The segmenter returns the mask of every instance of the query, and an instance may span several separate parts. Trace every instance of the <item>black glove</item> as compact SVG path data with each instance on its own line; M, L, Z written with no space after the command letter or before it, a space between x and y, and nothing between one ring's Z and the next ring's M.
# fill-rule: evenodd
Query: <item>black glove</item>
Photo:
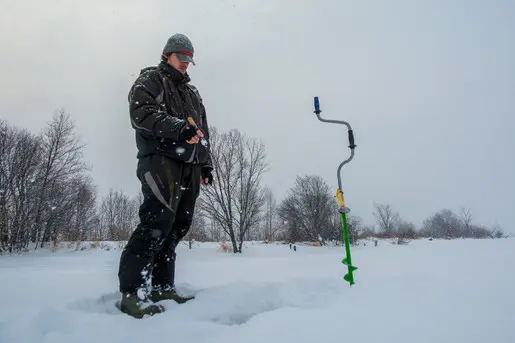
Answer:
M207 184L212 184L213 182L213 177L212 172L213 168L209 167L204 167L201 169L201 173L202 183L205 183L204 180L207 179Z
M197 133L198 127L196 126L190 125L186 120L185 124L179 133L179 140L183 140L187 141L191 139L195 136L197 135Z

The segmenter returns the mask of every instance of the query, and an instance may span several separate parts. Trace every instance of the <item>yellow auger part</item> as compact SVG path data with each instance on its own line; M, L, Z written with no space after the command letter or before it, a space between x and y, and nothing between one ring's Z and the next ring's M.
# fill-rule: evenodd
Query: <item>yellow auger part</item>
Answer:
M344 202L343 193L338 187L336 191L336 196L338 203L341 209L342 208L344 207Z

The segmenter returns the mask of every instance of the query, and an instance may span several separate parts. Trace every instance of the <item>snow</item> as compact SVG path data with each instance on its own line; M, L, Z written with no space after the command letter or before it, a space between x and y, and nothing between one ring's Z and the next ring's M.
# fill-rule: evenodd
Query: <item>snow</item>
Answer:
M261 343L266 342L397 342L453 342L515 342L515 327L512 322L515 315L515 238L494 240L417 240L405 245L395 245L381 240L376 248L372 243L352 248L356 284L351 287L342 278L347 269L341 263L344 247L315 247L297 244L297 251L290 250L288 245L247 242L242 255L220 252L216 243L195 244L191 251L185 243L178 248L177 282L179 290L186 294L196 294L196 299L181 305L168 301L162 302L167 312L143 319L135 319L117 311L113 304L119 297L117 290L117 270L120 249L74 251L62 248L56 252L38 251L19 256L0 256L0 292L2 296L0 316L0 343L56 342L105 342L116 343L164 341L177 342Z

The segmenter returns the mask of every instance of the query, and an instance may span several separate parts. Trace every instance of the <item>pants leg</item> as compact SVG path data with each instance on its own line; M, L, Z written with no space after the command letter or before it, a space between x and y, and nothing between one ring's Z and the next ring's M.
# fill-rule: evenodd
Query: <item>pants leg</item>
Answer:
M119 278L119 287L121 292L137 293L139 289L149 290L150 286L154 256L160 251L170 232L176 215L177 207L181 198L181 190L179 186L182 175L183 164L179 162L165 164L165 158L157 155L142 158L138 163L137 175L142 185L142 191L144 199L139 211L140 222L131 236L121 255L118 274Z
M172 290L175 285L175 268L176 254L175 250L180 241L188 232L191 227L196 201L200 193L200 168L198 165L184 164L183 171L180 185L182 190L177 208L175 217L169 234L162 244L160 252L156 254L153 267L152 280L153 289L157 291L165 291Z

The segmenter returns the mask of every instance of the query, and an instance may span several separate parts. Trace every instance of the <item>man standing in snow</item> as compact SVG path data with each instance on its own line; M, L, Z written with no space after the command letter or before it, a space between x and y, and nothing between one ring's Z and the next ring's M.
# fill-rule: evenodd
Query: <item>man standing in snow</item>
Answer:
M194 49L190 39L182 34L175 34L168 39L161 54L161 62L156 66L143 69L130 90L128 98L131 124L135 131L138 154L137 176L141 183L144 199L139 211L140 222L133 233L121 255L118 275L121 291L123 295L119 305L123 312L138 318L164 311L163 307L155 303L161 300L172 299L181 304L193 298L178 295L175 289L175 249L180 241L190 229L196 201L200 191L200 184L211 184L213 180L208 125L205 109L197 89L189 84L190 78L187 72L190 63L195 64L193 59Z

